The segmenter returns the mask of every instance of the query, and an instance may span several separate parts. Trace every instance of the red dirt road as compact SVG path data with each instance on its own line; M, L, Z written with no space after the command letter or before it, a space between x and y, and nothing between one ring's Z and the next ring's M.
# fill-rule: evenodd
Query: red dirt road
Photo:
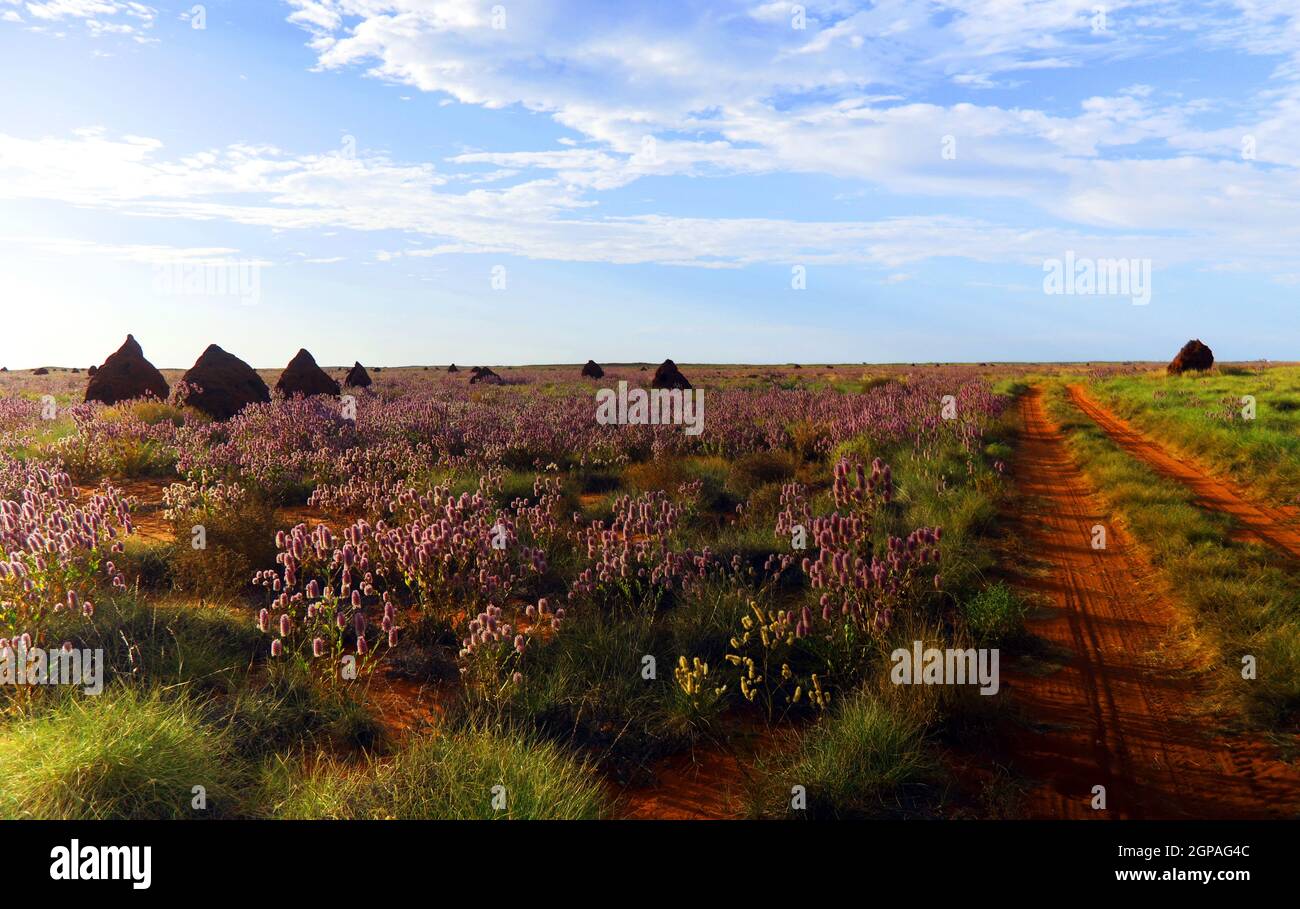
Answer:
M1015 581L1052 604L1045 617L1030 619L1029 629L1069 657L1065 665L1046 675L1004 672L1010 692L1034 726L1014 741L1015 764L1036 781L1027 795L1026 813L1040 818L1223 818L1296 817L1300 812L1300 771L1275 759L1266 744L1246 740L1218 741L1207 735L1199 684L1185 668L1177 665L1173 644L1181 618L1152 570L1113 524L1068 453L1061 433L1046 413L1037 387L1021 399L1024 432L1017 464L1018 484L1028 506L1019 520L1025 550L1047 564L1045 573L1024 569ZM1092 528L1099 523L1107 528L1107 549L1092 549ZM1093 786L1106 789L1106 810L1092 809Z
M1122 449L1146 463L1162 475L1178 480L1192 490L1198 501L1205 508L1230 515L1239 525L1247 537L1264 542L1280 552L1293 558L1300 558L1300 510L1287 507L1270 506L1252 500L1244 490L1229 481L1214 478L1198 466L1175 457L1123 419L1115 415L1091 398L1081 386L1071 385L1069 391L1072 401L1079 409L1102 428Z

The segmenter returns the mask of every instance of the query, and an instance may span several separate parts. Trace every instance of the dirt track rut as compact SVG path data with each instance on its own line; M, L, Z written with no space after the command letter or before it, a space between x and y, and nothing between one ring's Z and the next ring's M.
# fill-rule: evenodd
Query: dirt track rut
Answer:
M1036 388L1021 399L1024 432L1017 464L1018 483L1029 510L1019 519L1025 550L1046 564L1046 572L1023 570L1017 584L1040 593L1051 606L1044 616L1030 619L1030 630L1068 656L1064 667L1044 675L1007 671L1009 689L1034 725L1015 741L1015 764L1036 781L1028 795L1026 810L1031 817L1134 818L1296 817L1300 810L1300 772L1275 758L1266 743L1244 740L1215 740L1205 730L1199 684L1189 671L1170 662L1180 614L1162 591L1158 577L1113 524L1067 452L1063 435L1045 413L1041 389ZM1093 526L1107 527L1107 548L1092 549ZM1092 809L1093 786L1106 788L1106 811Z
M1300 558L1300 511L1288 507L1270 506L1254 501L1236 484L1213 477L1196 465L1175 457L1121 418L1112 413L1090 397L1081 386L1069 386L1070 398L1080 410L1096 423L1123 449L1146 463L1162 475L1178 480L1189 488L1203 507L1230 515L1239 525L1246 536L1266 543L1280 552L1293 558Z

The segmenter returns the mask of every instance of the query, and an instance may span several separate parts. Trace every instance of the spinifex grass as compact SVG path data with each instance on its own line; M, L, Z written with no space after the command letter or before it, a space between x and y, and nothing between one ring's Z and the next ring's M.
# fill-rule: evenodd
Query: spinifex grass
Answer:
M304 772L283 762L270 771L267 789L274 815L295 819L441 819L464 820L520 819L543 820L594 820L607 814L607 800L597 777L584 765L555 746L537 742L519 733L469 729L453 734L436 734L422 739L390 759L376 760L361 768L327 760Z
M205 722L199 705L185 698L142 693L132 687L113 687L97 698L66 697L53 709L0 725L0 817L52 819L170 819L230 816L241 812L240 795L246 784L231 736ZM207 808L194 808L195 787L201 785Z
M941 799L943 778L937 754L925 731L931 720L925 707L863 689L843 700L833 711L805 733L792 750L760 762L759 772L750 791L748 810L753 816L819 819L848 819L922 817L932 814Z

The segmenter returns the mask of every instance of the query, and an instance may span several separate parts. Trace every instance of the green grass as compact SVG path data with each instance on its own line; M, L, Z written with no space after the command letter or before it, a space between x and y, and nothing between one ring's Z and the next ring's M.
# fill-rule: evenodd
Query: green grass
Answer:
M978 592L962 604L962 610L968 627L979 645L996 644L1016 638L1023 633L1028 604L1006 583L998 582Z
M236 751L249 757L321 743L346 748L379 748L383 743L377 725L366 710L362 692L321 686L291 664L267 665L268 639L255 628L251 611L245 616L224 608L203 607L182 599L158 605L127 594L100 601L93 629L82 619L62 613L49 631L51 641L72 641L77 648L104 649L104 685L129 685L137 691L162 690L174 696L184 692L214 726L227 728ZM38 691L4 692L0 704L26 695L25 710L40 711L57 702L58 693L43 689Z
M1300 366L1275 368L1216 370L1207 373L1172 376L1149 374L1111 378L1093 384L1091 391L1099 401L1165 445L1235 479L1265 502L1295 502L1300 491ZM1248 395L1256 399L1256 419L1241 419L1241 397Z
M231 737L203 722L199 706L186 698L167 698L117 686L98 697L66 696L54 710L0 724L0 819L169 819L228 816L239 813L239 794L244 784ZM201 812L192 807L195 785L206 789L207 808Z
M125 681L167 686L184 684L198 691L228 692L244 684L249 668L265 656L266 637L256 630L251 612L245 618L231 610L200 606L185 598L155 603L129 592L99 600L93 625L79 616L62 611L51 619L47 639L58 642L71 641L79 648L104 649L106 683Z
M691 655L675 646L671 632L649 611L620 610L614 613L583 612L567 619L562 633L553 643L534 652L520 688L502 704L476 705L475 721L504 719L513 726L528 728L547 739L583 748L598 764L622 779L638 775L651 760L689 745L691 731L674 726L674 666L679 655ZM655 657L656 678L643 678L643 658L647 654Z
M926 723L916 707L909 707L901 697L885 698L868 691L858 691L841 701L826 717L802 735L794 751L760 767L756 783L749 797L748 811L753 816L819 819L864 819L917 817L932 814L940 801L942 777L937 756L926 735ZM795 786L802 786L806 795L806 810L797 810L792 803Z
M884 529L898 536L906 536L913 528L924 526L943 528L943 584L945 592L960 600L985 586L988 573L995 568L996 555L986 542L997 530L999 507L1006 493L1005 481L994 471L994 462L1001 460L1014 434L1014 408L1008 408L1002 417L986 430L984 450L969 456L953 441L923 457L907 449L866 453L879 456L892 467L897 488L892 520Z
M266 678L246 685L226 697L212 700L208 713L213 724L228 729L238 752L251 760L282 753L322 747L330 751L346 753L355 751L382 752L389 745L383 729L367 707L363 688L318 685L300 666L287 664L269 666Z
M607 814L607 798L594 771L551 744L537 742L517 733L467 730L458 733L422 738L390 760L375 760L364 766L354 766L327 759L305 773L282 762L271 770L267 784L271 811L277 817L295 819L445 819L449 820L540 819L591 820Z
M1068 401L1063 386L1053 386L1046 403L1052 418L1065 431L1073 457L1138 543L1146 550L1177 598L1189 608L1201 649L1209 651L1213 665L1210 670L1218 707L1267 728L1287 728L1300 708L1300 577L1276 555L1261 544L1233 541L1231 518L1198 507L1186 486L1161 476L1117 447L1107 435ZM1253 654L1258 662L1258 679L1246 680L1241 677L1242 657Z

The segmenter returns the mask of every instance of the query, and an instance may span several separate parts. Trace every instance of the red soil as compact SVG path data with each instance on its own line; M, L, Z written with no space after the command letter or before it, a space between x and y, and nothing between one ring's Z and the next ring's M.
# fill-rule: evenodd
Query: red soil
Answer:
M373 713L389 736L396 742L406 741L439 725L456 694L453 686L414 682L410 680L384 676L382 672L374 674L367 683L367 697L374 708Z
M130 507L133 530L132 536L151 542L171 542L174 538L171 525L163 517L162 499L164 491L174 480L152 478L112 479L108 482L123 493ZM98 486L83 486L77 486L77 498L84 502L98 491Z
M674 755L664 760L655 770L656 782L652 787L612 792L619 801L619 818L635 820L722 820L739 818L742 813L738 805L738 790L743 778L742 766L735 753L712 748L696 748L692 753Z
M744 816L744 793L757 755L771 755L789 747L794 739L746 716L727 714L723 718L724 731L720 740L700 743L689 751L668 756L653 766L654 783L623 789L610 783L610 794L617 800L616 816L622 819L639 820L733 820Z

